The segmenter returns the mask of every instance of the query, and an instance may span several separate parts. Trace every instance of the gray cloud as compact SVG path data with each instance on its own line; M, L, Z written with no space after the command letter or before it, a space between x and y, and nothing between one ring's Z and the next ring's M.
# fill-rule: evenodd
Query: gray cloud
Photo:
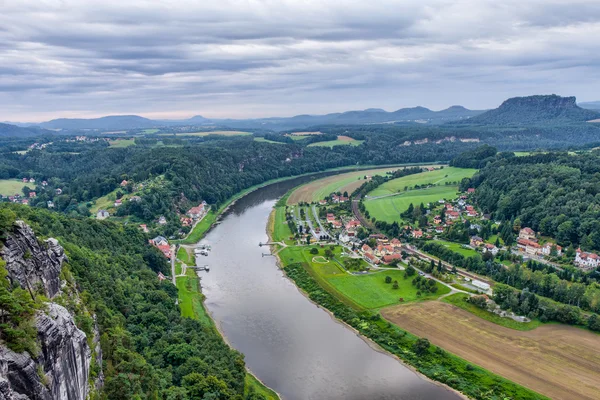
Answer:
M440 109L456 103L473 108L493 107L509 96L539 93L555 93L578 96L580 100L597 100L600 65L600 4L595 0L570 2L541 0L518 1L464 0L436 0L424 1L372 0L368 2L268 0L143 1L6 0L0 4L0 120L37 120L63 116L90 116L137 113L157 117L183 117L199 113L211 117L246 117L319 113L376 107L391 109L419 105Z

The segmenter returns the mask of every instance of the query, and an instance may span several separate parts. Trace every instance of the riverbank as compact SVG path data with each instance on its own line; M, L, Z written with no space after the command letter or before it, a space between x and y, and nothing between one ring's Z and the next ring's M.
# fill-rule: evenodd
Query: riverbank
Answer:
M204 296L201 291L201 286L200 279L195 270L190 268L186 270L185 276L179 276L176 278L179 304L182 316L197 320L203 325L215 330L220 336L225 343L232 347L224 335L221 331L204 304ZM260 394L267 400L280 400L280 396L274 391L264 384L246 368L246 372L244 393L245 397L253 393Z
M300 262L284 265L284 261L277 255L278 263L283 272L311 301L327 310L340 321L377 346L380 351L385 351L393 355L416 371L428 378L443 384L451 390L455 390L471 398L485 400L498 398L547 399L541 395L496 375L485 369L471 365L466 361L435 346L429 346L424 350L417 345L419 338L382 319L378 312L356 310L340 301L335 295L321 286L308 270L307 266ZM278 239L273 237L273 224L268 224L268 233L270 240ZM272 215L271 222L276 219Z
M427 165L444 163L442 162L434 162L432 163L412 163L402 164L382 165L378 166L370 165L358 166L354 165L335 168L322 171L310 172L302 174L278 178L266 181L260 184L255 185L241 191L236 194L223 203L217 210L210 210L204 218L200 222L195 225L185 238L172 241L178 244L194 244L200 241L208 231L217 221L219 216L238 200L248 194L254 191L272 184L283 182L289 180L306 176L328 173L351 171L357 171L366 170L374 168L382 168Z

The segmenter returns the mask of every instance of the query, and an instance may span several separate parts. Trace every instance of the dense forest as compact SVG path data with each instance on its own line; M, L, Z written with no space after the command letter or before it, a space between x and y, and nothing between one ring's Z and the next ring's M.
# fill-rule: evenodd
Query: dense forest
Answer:
M564 247L572 246L595 251L600 250L600 156L595 152L579 155L572 155L565 153L551 153L522 157L499 158L495 161L490 163L472 178L463 181L462 188L476 187L475 200L484 213L492 213L495 220L508 221L519 226L531 228L545 236L553 237Z
M179 307L176 303L177 289L168 281L161 282L156 278L159 271L167 272L168 267L165 258L148 244L145 236L136 227L105 221L75 218L30 207L3 204L0 208L0 220L4 235L10 228L10 221L19 218L29 223L40 238L55 237L65 249L68 259L61 276L75 280L88 309L96 315L100 331L104 362L105 385L102 396L107 398L168 399L243 399L245 370L243 356L226 345L215 329L198 321L181 317ZM85 319L76 319L80 328L90 335L93 322ZM17 300L26 296L16 293ZM6 295L6 288L0 287L0 291ZM254 394L248 398L263 398ZM26 304L30 311L35 305Z

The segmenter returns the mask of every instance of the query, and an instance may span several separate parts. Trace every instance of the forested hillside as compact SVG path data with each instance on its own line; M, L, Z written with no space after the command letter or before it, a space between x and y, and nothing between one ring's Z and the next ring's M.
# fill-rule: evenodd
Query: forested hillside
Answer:
M177 289L168 281L160 282L156 274L162 270L166 275L168 267L165 258L147 243L145 236L135 227L104 221L71 218L60 214L28 207L3 204L0 208L0 217L3 229L10 229L10 221L19 218L31 225L39 238L55 237L65 249L69 264L63 267L62 278L75 282L88 309L96 315L101 335L100 342L103 349L105 382L103 396L116 399L209 399L243 399L245 370L243 356L226 345L215 329L198 321L181 317L177 299ZM77 319L77 324L84 332L90 332L93 322L89 317Z
M500 159L489 164L471 179L463 182L463 188L471 186L476 188L475 196L477 203L485 213L493 213L494 218L503 221L511 221L517 225L530 227L545 236L555 237L561 246L580 246L586 250L600 250L600 157L597 152L579 155L569 155L565 153L552 153L523 157L515 157Z

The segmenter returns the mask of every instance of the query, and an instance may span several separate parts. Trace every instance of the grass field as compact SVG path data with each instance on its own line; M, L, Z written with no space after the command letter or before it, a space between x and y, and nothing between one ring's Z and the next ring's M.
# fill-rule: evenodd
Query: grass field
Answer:
M357 146L363 143L363 140L356 140L347 136L338 136L337 140L320 142L312 143L307 146L310 147L331 147L339 145L348 145Z
M145 129L144 128L143 133L148 134L153 134L159 132L159 129L153 128L148 128L150 129Z
M453 251L461 254L465 256L466 257L470 257L479 254L474 250L462 247L462 244L441 240L435 240L434 242L441 244Z
M199 137L212 135L233 136L238 136L251 135L251 132L239 131L227 131L221 130L223 131L209 131L197 132L181 133L171 134L173 133L158 134L161 136L201 136Z
M371 217L375 217L377 220L384 221L391 223L395 221L400 221L400 213L407 210L410 204L419 205L421 202L425 204L443 199L452 199L456 197L458 188L455 186L436 186L430 188L407 191L395 196L384 197L377 199L373 199L364 201L364 205L369 212Z
M249 393L253 392L263 396L267 400L279 400L279 396L274 391L267 387L255 377L251 374L247 372L245 379L245 388L244 392L247 397Z
M404 187L414 187L417 183L418 185L429 184L440 184L442 187L447 182L451 183L454 182L460 183L463 178L473 176L477 170L475 169L467 169L451 167L446 167L443 169L431 171L410 175L392 180L383 184L368 194L369 197L382 196L404 191Z
M390 307L382 310L383 317L415 335L428 338L432 343L475 364L551 398L564 400L577 399L587 400L598 399L598 383L600 379L600 335L569 326L556 324L547 324L530 331L520 331L504 327L483 319L465 310L440 301L430 301Z
M400 167L389 167L387 168L382 168L369 170L357 171L341 174L331 176L313 181L294 190L288 199L287 204L296 204L301 201L308 202L318 201L326 197L333 192L342 192L346 191L350 193L364 183L364 175L384 175L389 171L394 171Z
M135 143L134 139L118 139L116 140L110 140L109 143L109 147L114 148L124 148L135 145Z
M17 194L23 195L22 190L25 186L30 185L30 188L34 188L35 184L24 183L21 181L9 179L2 179L0 182L0 195L11 196Z
M332 259L329 263L313 262L323 255L323 249L320 249L319 255L310 254L310 247L288 247L279 253L283 265L288 265L295 262L302 262L309 266L312 274L322 285L326 289L340 300L356 309L377 309L399 303L399 299L403 298L405 302L427 299L434 299L450 291L447 287L437 284L439 290L434 294L417 296L417 289L411 284L412 278L404 278L404 271L392 270L360 275L354 275L346 272ZM399 282L399 289L393 289L391 284L384 283L386 275ZM337 246L334 252L335 258L343 263L345 259L340 256L341 247Z

